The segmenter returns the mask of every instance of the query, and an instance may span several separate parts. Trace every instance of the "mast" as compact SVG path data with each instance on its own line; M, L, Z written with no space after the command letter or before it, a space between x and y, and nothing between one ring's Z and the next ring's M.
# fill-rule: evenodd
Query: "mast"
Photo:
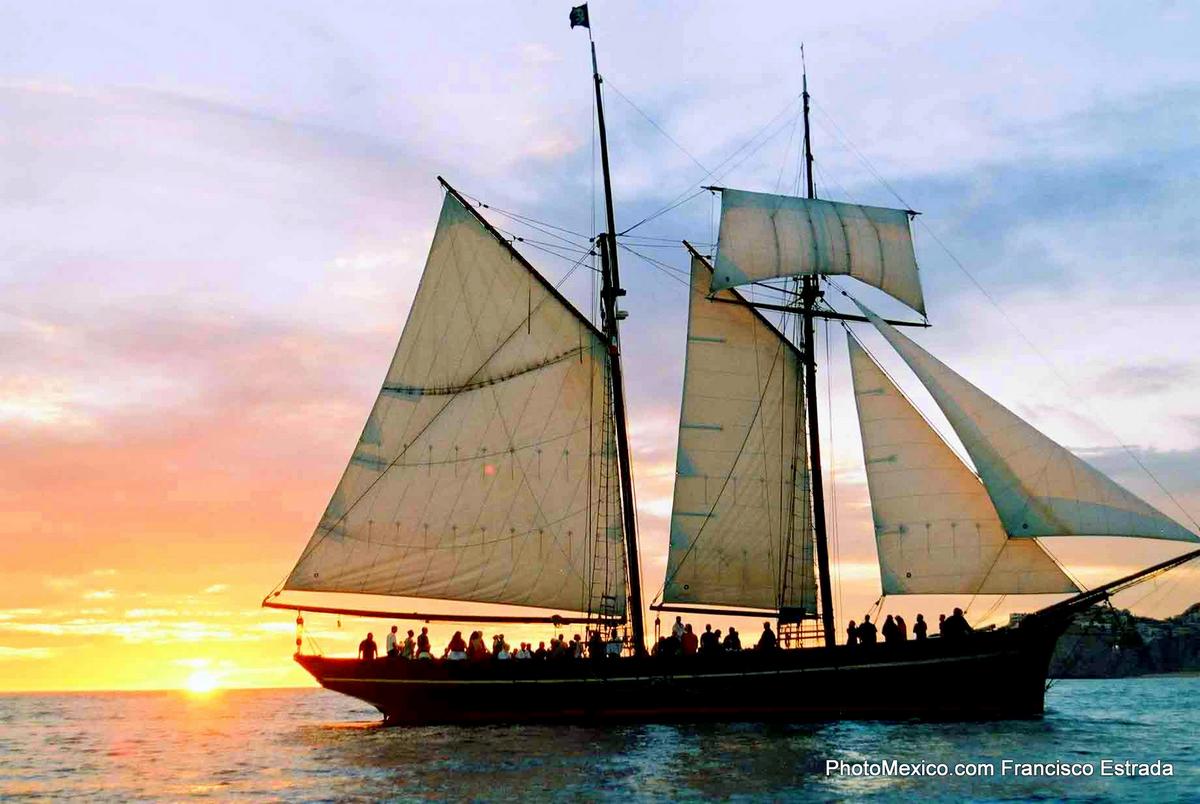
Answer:
M592 62L604 188L607 230L599 235L602 270L602 330L609 340L610 372L623 520L628 568L629 614L635 655L645 654L645 631L635 510L619 336L619 322L627 313L617 311L617 299L627 293L620 285L611 179L601 88L602 79L598 71L595 45L588 25Z
M819 288L819 278L815 275L807 275L802 278L801 294L804 347L801 354L804 365L809 440L810 478L813 497L813 520L815 536L820 601L825 644L831 647L837 643L830 573L828 541L825 515L816 386L816 351L813 347L815 333L814 320L816 302L825 295ZM803 72L803 111L807 198L816 199L814 179L806 68Z

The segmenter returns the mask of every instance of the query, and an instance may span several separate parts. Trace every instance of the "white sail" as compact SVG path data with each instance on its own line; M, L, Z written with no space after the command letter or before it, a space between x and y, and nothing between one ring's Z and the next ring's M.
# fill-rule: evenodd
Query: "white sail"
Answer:
M611 416L606 415L607 351L603 337L452 194L447 194L414 303L382 389L349 464L306 550L285 583L285 589L379 594L533 606L576 611L597 610L608 596L608 610L619 614L625 608L623 536L617 508L603 492L602 478L615 475Z
M770 609L788 607L815 614L815 579L807 471L800 358L795 348L751 307L708 300L713 270L702 260L693 257L685 371L667 572L663 600L668 603L697 603ZM783 569L789 535L794 546L790 572ZM716 299L740 300L735 291L716 292Z
M902 210L726 189L722 191L722 207L713 287L717 290L777 277L818 274L845 274L879 288L923 315L925 310L907 211Z
M1034 539L1009 539L981 482L938 435L851 334L848 344L880 565L882 588L884 594L1019 594L1076 592L1077 588Z
M960 376L859 303L859 307L907 363L935 399L966 448L1009 536L1016 537L1067 536L1130 536L1196 542L1200 538L1047 437Z

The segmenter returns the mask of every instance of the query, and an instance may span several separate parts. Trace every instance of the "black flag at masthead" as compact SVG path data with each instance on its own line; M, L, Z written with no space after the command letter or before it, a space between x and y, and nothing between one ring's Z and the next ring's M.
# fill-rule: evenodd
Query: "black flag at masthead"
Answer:
M581 26L590 29L590 25L587 5L586 3L572 8L570 12L570 26L572 29L577 26Z

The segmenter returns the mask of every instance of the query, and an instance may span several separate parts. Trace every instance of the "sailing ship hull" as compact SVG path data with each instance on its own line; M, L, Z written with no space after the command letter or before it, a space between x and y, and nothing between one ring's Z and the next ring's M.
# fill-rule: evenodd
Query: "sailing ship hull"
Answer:
M600 660L451 662L380 659L369 661L297 655L295 659L326 688L366 701L381 711L387 723L408 725L535 722L723 720L727 721L873 719L983 720L1038 717L1043 713L1045 681L1053 647L1066 622L974 633L960 640L936 639L892 645L820 648L671 658L645 657Z

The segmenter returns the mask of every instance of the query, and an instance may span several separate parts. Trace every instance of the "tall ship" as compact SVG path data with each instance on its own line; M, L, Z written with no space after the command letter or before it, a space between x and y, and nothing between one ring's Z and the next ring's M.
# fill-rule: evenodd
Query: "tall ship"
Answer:
M1056 641L1076 613L1200 555L1200 548L1093 589L1082 589L1046 550L1043 538L1116 536L1198 543L1199 537L1045 435L903 334L902 327L929 325L910 227L915 212L816 198L806 76L803 93L803 196L711 187L720 197L719 233L712 259L691 245L686 352L666 574L649 608L643 591L624 373L621 322L625 318L600 71L591 50L607 229L593 240L599 276L598 321L580 312L481 213L479 205L440 178L445 195L425 267L394 357L346 468L311 538L287 578L263 600L263 606L296 611L374 617L396 621L571 625L619 644L619 654L571 661L476 661L336 658L298 650L294 658L324 687L369 702L395 724L605 720L902 718L989 719L1040 716L1049 665ZM841 645L833 585L819 427L817 322L845 325L883 595L1059 595L1061 599L1005 627L889 644ZM648 611L748 618L747 642L768 622L777 646L694 656L651 649L645 625ZM862 330L876 330L929 393L963 445L973 467L945 442L861 341ZM840 276L873 286L909 308L920 320L886 321L842 288ZM571 23L591 30L585 5L572 10ZM774 302L753 301L747 287L770 288Z

